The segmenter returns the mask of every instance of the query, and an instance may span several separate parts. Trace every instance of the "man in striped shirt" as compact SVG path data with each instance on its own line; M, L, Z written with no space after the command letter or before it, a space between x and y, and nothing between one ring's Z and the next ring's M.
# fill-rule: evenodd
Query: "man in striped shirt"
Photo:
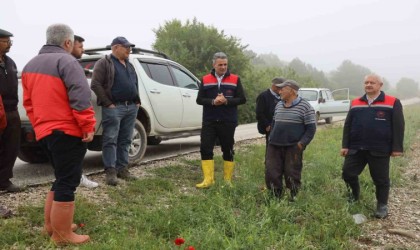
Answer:
M280 90L281 100L276 106L274 114L272 128L269 139L266 156L266 160L265 179L267 188L271 190L275 196L281 197L283 190L282 178L285 177L286 188L290 189L291 200L294 201L301 183L302 159L303 151L313 138L316 130L316 123L315 112L312 106L305 100L298 96L299 84L292 80L287 80L279 85Z

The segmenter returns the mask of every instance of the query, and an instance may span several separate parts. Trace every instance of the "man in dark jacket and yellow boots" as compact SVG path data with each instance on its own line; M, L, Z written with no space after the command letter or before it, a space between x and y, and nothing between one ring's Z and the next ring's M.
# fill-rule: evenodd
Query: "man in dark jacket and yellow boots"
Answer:
M200 105L203 105L203 120L201 134L201 144L200 149L204 181L196 185L197 188L207 188L214 184L214 169L213 150L217 139L219 139L224 161L224 179L230 186L234 169L234 163L233 158L234 152L233 148L234 142L234 134L238 122L237 117L237 106L246 102L244 91L239 76L230 73L228 69L228 59L226 54L222 52L216 52L213 57L213 68L210 74L205 75L202 79L196 102Z
M35 130L36 138L47 153L54 170L55 180L50 191L47 195L44 211L45 220L44 231L50 235L55 244L59 245L68 244L82 244L90 240L89 235L79 235L73 232L77 228L73 222L75 206L74 202L75 198L74 192L79 184L82 172L82 162L87 149L86 142L92 141L96 122L93 108L90 101L91 93L83 70L76 59L70 54L74 45L74 34L71 28L64 24L53 24L47 28L47 44L42 47L38 56L34 57L24 68L22 74L23 96L23 103L30 121Z

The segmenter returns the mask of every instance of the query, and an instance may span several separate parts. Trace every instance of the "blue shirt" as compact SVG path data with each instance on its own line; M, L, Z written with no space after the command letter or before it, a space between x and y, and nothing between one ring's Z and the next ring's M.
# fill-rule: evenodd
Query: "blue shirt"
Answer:
M111 54L111 58L113 62L115 70L114 81L111 91L113 101L116 102L134 101L136 97L138 92L137 87L137 78L136 73L132 65L126 59L124 66L115 56Z

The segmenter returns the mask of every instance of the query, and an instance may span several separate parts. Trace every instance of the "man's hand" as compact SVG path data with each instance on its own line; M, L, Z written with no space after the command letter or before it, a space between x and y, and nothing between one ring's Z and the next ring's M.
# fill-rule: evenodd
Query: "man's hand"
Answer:
M391 153L391 157L396 157L404 155L403 154L403 152L398 152L394 151Z
M224 97L223 93L219 93L217 97L214 100L214 105L217 106L225 104L227 101L228 100Z
M349 149L347 148L342 148L340 151L340 155L344 157L345 156L348 154Z
M108 108L115 108L117 107L113 104L111 104L106 107Z
M83 136L82 141L85 142L90 142L92 141L94 136L94 132L90 132L88 133L83 133Z
M265 128L266 132L270 132L271 128L271 125L270 125Z
M300 142L299 143L298 141L297 146L299 149L299 150L303 150L305 146Z

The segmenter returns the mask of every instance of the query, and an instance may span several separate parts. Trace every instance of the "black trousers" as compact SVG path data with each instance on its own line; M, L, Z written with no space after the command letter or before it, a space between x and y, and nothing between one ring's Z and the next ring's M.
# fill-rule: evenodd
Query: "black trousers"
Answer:
M295 192L298 190L301 185L301 174L303 166L302 160L303 154L303 150L300 150L297 145L287 146L279 146L268 144L267 147L265 163L265 180L267 188L272 190L277 193L281 193L283 189L283 176L284 176L286 187Z
M80 179L82 174L82 162L87 150L86 143L82 142L80 138L64 134L62 131L54 131L51 135L47 136L40 140L42 146L48 155L53 168L56 180L54 182L51 191L54 191L54 201L67 202L74 201L74 193L77 187L80 183Z
M213 152L216 140L218 138L220 143L221 149L223 153L223 159L226 161L233 161L234 151L233 147L234 143L234 135L236 127L236 123L228 122L215 121L213 122L203 122L201 133L201 140L200 151L202 160L209 160L213 159Z
M19 151L21 134L21 122L18 111L12 111L10 112L6 112L7 126L3 133L0 136L0 187L5 188L11 184L10 180L13 176L13 168Z
M343 166L342 177L345 182L352 188L359 187L359 182L358 177L362 172L367 164L368 164L371 177L375 185L376 189L376 196L378 203L384 204L388 204L388 199L390 187L389 169L390 157L389 153L376 152L364 150L349 150L349 152L345 159Z

